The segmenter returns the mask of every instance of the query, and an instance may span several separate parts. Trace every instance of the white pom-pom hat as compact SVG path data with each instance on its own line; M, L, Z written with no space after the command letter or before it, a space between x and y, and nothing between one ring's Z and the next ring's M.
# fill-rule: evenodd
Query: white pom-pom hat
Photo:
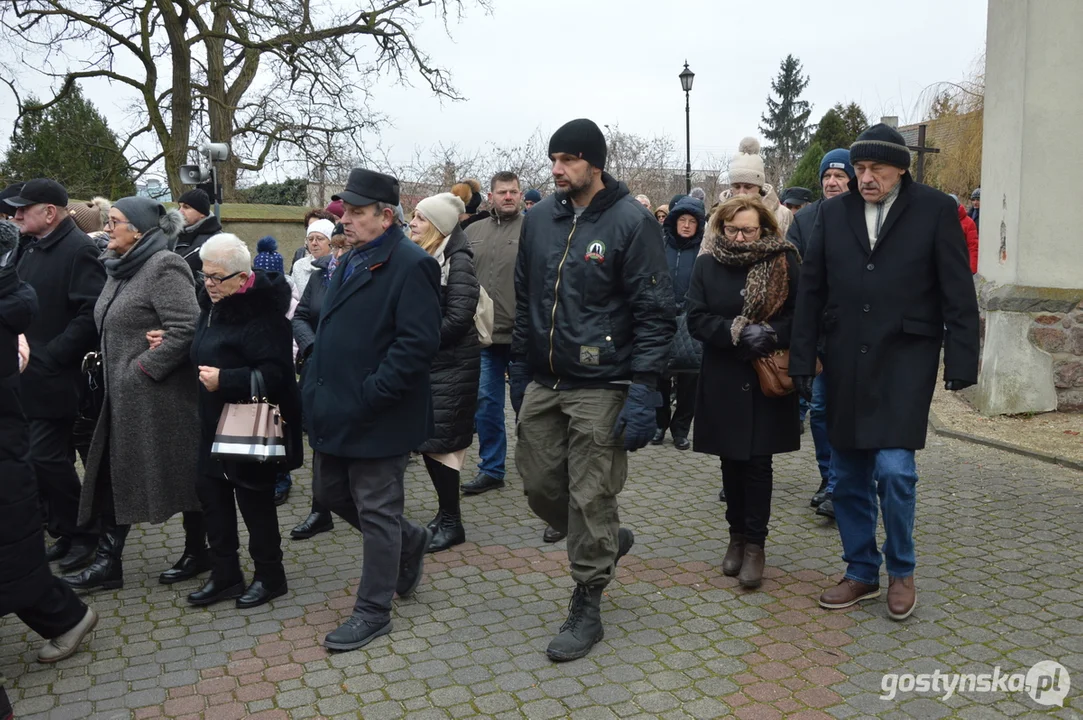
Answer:
M741 183L753 184L762 188L766 184L764 162L760 152L760 144L755 137L746 137L740 142L738 155L730 161L728 172L730 184Z

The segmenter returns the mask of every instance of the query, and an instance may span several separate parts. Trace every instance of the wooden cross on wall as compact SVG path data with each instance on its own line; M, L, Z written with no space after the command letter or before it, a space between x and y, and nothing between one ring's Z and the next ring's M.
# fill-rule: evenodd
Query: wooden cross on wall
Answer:
M924 183L924 172L925 154L930 153L935 154L940 152L940 149L926 146L926 136L927 124L922 123L918 127L918 138L916 146L908 146L908 149L917 153L916 181L920 183Z

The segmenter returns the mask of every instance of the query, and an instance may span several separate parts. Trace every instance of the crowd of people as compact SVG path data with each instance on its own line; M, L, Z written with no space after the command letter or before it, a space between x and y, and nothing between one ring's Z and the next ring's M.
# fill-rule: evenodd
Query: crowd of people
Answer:
M665 442L719 458L729 542L720 569L747 588L759 588L766 566L775 455L800 449L806 405L821 477L811 503L836 518L847 569L840 583L819 596L820 606L839 609L880 595L880 565L888 567L888 616L902 621L916 606L913 530L917 475L914 452L924 446L929 405L942 351L947 389L956 391L978 381L978 311L959 203L909 177L910 154L897 130L878 124L821 159L819 201L804 188L772 189L756 141L746 138L730 169L730 186L709 209L699 187L656 208L606 172L606 137L593 121L578 118L557 129L548 146L556 192L544 198L507 171L493 176L485 198L477 181L459 183L403 212L397 178L369 169L355 168L330 207L308 213L304 243L287 272L273 237L259 241L255 258L244 241L222 229L201 189L183 194L175 211L143 196L73 205L59 182L35 178L0 193L0 272L0 464L6 477L0 502L0 613L15 613L45 639L38 660L52 663L73 653L96 622L96 613L72 592L123 587L123 550L130 526L183 516L185 550L158 580L169 585L208 575L186 600L195 607L231 600L240 608L257 607L289 592L275 505L285 501L308 440L313 478L311 513L289 535L299 541L332 530L334 514L361 532L362 566L354 612L324 643L332 650L354 650L391 631L392 598L409 596L421 583L425 556L465 542L471 520L461 512L460 493L479 495L507 486L506 401L515 413L514 461L530 508L545 524L544 541L566 540L573 590L567 617L545 652L554 662L583 657L603 635L602 594L636 537L620 520L618 497L627 479L628 453ZM439 511L425 526L405 517L404 473L416 452L433 484ZM263 435L236 436L234 412L267 418ZM246 580L240 564L237 508L247 529L254 575ZM82 481L76 471L76 422L90 422ZM108 238L104 249L76 222L93 214ZM464 483L461 473L477 435L477 475ZM875 539L880 514L888 537L881 554Z

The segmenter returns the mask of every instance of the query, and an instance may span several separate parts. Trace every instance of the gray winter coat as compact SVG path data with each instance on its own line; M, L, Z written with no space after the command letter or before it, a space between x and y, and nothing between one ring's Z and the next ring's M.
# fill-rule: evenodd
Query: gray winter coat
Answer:
M109 454L116 521L121 524L163 522L179 512L201 509L195 489L200 435L197 401L198 376L188 357L199 314L191 269L182 257L165 249L152 255L127 282L109 276L95 308L95 321L100 333L105 372L106 397L89 453L79 513L79 525L86 525L100 514L98 480L105 452ZM155 329L165 329L162 345L150 351L145 333Z

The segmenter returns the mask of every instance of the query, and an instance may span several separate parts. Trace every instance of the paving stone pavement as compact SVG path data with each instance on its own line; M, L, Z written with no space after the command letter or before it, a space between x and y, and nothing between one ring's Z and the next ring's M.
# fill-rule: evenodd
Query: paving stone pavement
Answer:
M777 457L767 576L760 591L744 591L719 571L726 538L717 459L663 445L632 454L629 479L621 498L622 522L635 529L637 541L604 598L605 639L583 660L555 665L543 651L564 618L571 588L564 545L541 542L542 523L531 515L513 469L506 488L462 501L470 543L428 558L425 579L413 599L395 601L393 633L357 652L330 655L319 642L349 614L360 569L361 538L344 523L310 541L283 541L291 593L266 607L241 612L227 602L209 609L190 609L183 599L199 582L163 587L155 579L183 550L180 517L162 526L137 526L125 551L125 589L89 596L102 619L82 652L52 668L33 662L39 639L12 616L0 620L0 665L19 718L204 718L208 720L330 718L742 718L913 718L1083 717L1083 544L1083 473L991 449L933 436L920 456L917 531L919 605L904 624L888 620L884 598L841 612L820 610L814 599L842 569L837 530L807 506L818 479L808 434L801 452ZM1026 692L899 693L891 700L881 699L883 673L1025 671L1041 659L1061 662L1076 682L1063 707L1038 705ZM421 462L412 462L407 476L407 515L424 523L435 511L435 496ZM280 517L284 534L308 513L310 474L302 469Z

